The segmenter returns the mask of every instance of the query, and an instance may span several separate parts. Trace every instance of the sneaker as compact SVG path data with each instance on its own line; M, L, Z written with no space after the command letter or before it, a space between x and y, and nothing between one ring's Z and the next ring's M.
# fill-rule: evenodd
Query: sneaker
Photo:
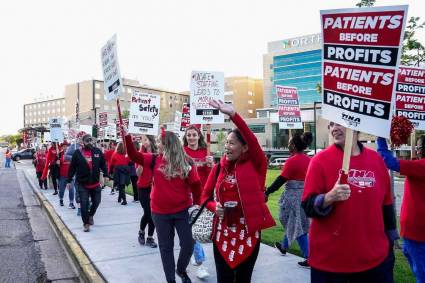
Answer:
M76 208L73 203L70 203L69 206L70 209L75 209Z
M111 189L110 195L114 195L115 193L113 189Z
M306 260L299 262L298 263L299 266L305 268L310 268L310 266L307 259Z
M211 275L208 272L207 268L205 266L201 265L200 265L197 270L196 275L199 279L205 279L209 277Z
M94 221L93 216L89 216L89 225L94 225Z
M192 282L188 275L187 276L187 272L185 271L182 272L176 271L176 274L182 279L182 283L192 283Z
M63 200L60 200L60 206L64 206Z
M145 234L141 232L139 232L138 241L140 245L145 245Z
M155 241L153 237L147 237L146 242L146 246L148 246L152 248L157 248L157 243L156 245Z
M128 202L125 201L121 202L121 205L127 205L127 203Z
M53 194L53 195L57 195L58 193L58 191L56 189Z
M201 265L197 263L194 257L195 256L192 256L190 261L193 266L198 266Z
M88 224L84 224L84 232L89 232L90 230L90 225Z
M78 208L77 211L77 216L81 216L81 208Z
M279 242L275 242L275 247L280 251L281 255L286 255L287 251L286 249L282 247L282 246Z

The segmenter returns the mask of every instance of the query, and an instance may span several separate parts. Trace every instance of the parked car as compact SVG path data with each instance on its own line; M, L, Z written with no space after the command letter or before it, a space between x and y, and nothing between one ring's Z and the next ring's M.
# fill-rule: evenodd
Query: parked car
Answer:
M12 154L12 158L14 161L18 161L22 159L33 159L34 153L35 153L35 149L31 148L27 148L29 149L23 149L17 152L13 153Z
M284 164L287 159L288 158L284 158L280 157L281 158L275 158L273 161L269 162L269 168L277 168L281 169L284 165Z

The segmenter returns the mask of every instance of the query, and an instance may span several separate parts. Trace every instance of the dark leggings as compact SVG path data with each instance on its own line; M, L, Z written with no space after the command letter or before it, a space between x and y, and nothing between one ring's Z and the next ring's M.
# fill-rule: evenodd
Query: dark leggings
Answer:
M118 200L122 200L122 201L126 202L126 196L125 189L125 185L118 185L119 194L118 196Z
M166 279L169 281L175 280L175 276L176 266L174 256L174 241L175 231L177 231L181 247L177 263L177 272L185 272L193 252L194 241L192 235L191 227L189 223L189 215L187 209L180 212L172 214L159 214L153 213L152 216L157 232L159 248L164 271Z
M260 239L257 243L252 253L248 258L235 268L231 269L221 255L215 243L213 245L214 257L216 266L217 280L218 283L247 283L251 282L252 273L254 268L255 263L258 256L260 245Z
M151 237L153 236L155 228L154 222L153 222L151 213L150 200L151 187L147 187L149 188L139 188L138 191L139 200L141 205L143 209L143 215L140 222L140 231L144 232L145 229L148 224L148 236Z
M36 173L38 180L40 189L42 189L44 185L44 189L46 189L46 191L48 187L47 186L47 178L44 180L41 179L42 175L42 172L36 172Z
M53 187L56 192L58 189L59 170L59 166L56 164L51 164L53 165L49 165L49 169L52 180Z
M130 179L132 184L133 194L133 199L136 200L134 201L139 200L137 184L138 177L136 176L130 176Z

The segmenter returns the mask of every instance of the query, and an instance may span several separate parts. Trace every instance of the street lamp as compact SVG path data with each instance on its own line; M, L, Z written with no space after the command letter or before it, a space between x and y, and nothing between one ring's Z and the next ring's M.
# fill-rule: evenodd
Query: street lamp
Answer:
M314 109L313 107L314 111L314 152L316 156L317 150L317 125L316 106L317 104L321 104L322 103L318 101L314 101Z

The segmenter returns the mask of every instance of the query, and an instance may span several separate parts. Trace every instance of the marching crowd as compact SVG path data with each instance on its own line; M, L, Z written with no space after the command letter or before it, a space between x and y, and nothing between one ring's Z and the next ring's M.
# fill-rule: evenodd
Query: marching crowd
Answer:
M118 192L118 202L123 206L127 205L126 187L131 184L135 202L140 202L143 212L138 233L138 240L141 245L159 249L165 276L168 282L175 282L176 274L185 282L192 282L186 271L189 261L198 266L197 276L202 279L210 276L204 265L205 255L202 245L193 228L203 214L211 213L210 223L205 223L205 232L212 244L218 282L250 282L260 248L261 231L276 225L267 205L268 197L285 185L279 201L279 219L285 231L281 241L274 244L281 254L285 255L292 242L297 241L305 260L298 263L302 267L311 267L311 283L393 282L394 256L394 241L399 238L388 169L398 172L406 177L400 221L403 249L418 283L425 282L425 217L425 181L425 135L418 139L416 148L418 160L398 160L389 152L385 139L377 138L378 152L367 148L358 141L358 133L354 132L348 177L343 179L340 171L344 154L345 128L330 121L328 129L334 143L311 159L304 152L313 141L310 133L294 134L289 141L290 156L281 173L266 189L267 160L255 136L231 105L212 100L211 106L229 116L236 127L227 135L224 156L216 164L210 154L202 131L193 124L186 129L182 143L174 132L162 130L158 137L143 136L139 145L122 125L123 143L111 143L107 149L95 148L92 137L81 132L74 143L51 144L50 148L41 147L33 157L40 190L47 190L47 179L49 175L55 194L59 195L60 206L64 206L65 191L68 193L69 207L82 217L84 231L89 233L97 209L101 201L101 192L107 179L113 180L111 194ZM180 242L180 252L176 263L173 251L176 231ZM156 230L158 245L153 239Z

